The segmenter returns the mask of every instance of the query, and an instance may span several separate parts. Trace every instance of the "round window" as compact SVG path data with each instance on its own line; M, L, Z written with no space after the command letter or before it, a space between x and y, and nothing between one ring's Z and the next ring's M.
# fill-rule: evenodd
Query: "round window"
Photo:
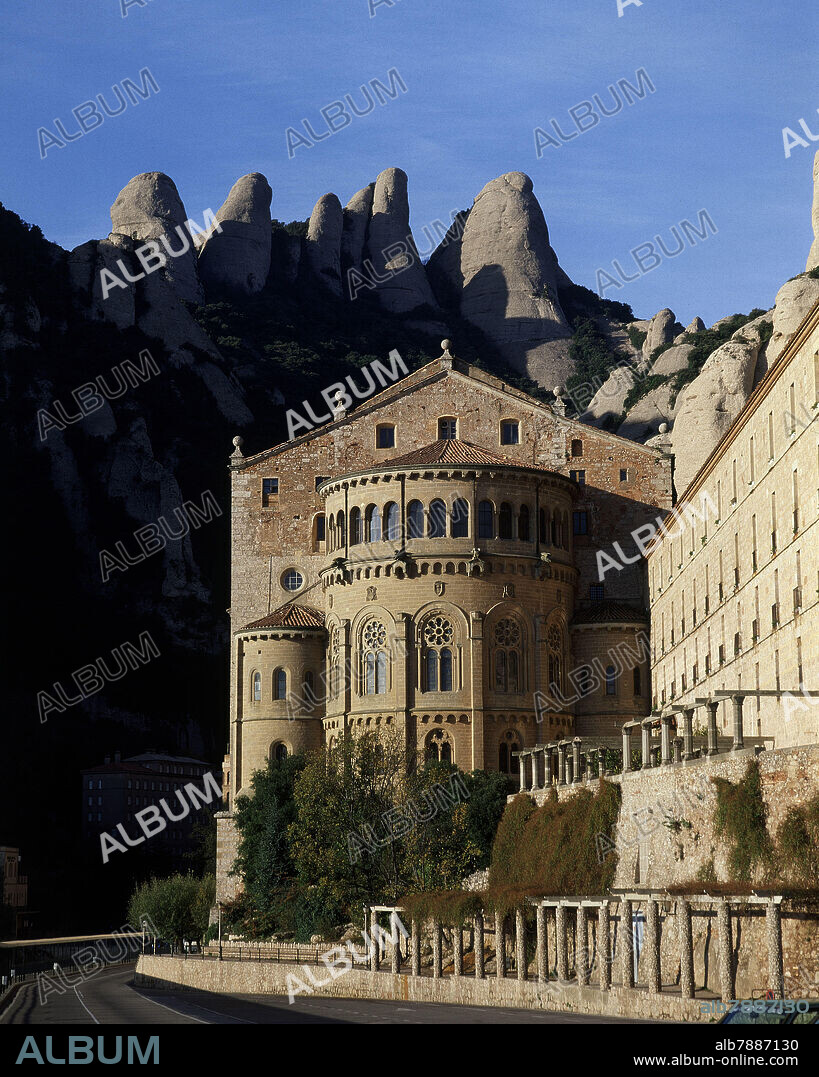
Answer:
M304 585L304 578L296 569L289 569L284 574L282 578L282 583L285 589L292 592L298 591Z

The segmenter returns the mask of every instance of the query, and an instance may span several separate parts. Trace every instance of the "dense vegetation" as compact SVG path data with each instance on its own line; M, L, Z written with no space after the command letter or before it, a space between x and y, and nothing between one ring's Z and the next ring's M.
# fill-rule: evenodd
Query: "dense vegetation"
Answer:
M213 875L208 875L201 879L188 875L177 874L167 878L153 878L137 887L132 895L128 905L128 922L134 929L139 930L145 917L149 921L148 930L149 934L155 930L158 938L180 948L183 942L189 940L198 941L204 937L208 927L209 913L215 899L215 879Z

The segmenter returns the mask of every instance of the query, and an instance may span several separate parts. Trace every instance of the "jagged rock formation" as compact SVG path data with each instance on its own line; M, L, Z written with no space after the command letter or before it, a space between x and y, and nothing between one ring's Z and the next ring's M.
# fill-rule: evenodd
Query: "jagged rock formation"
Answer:
M310 219L304 253L306 265L312 273L331 293L339 297L342 295L341 260L341 250L343 223L343 211L337 195L329 193L320 198L313 209Z
M752 391L757 362L763 339L760 331L763 323L770 321L770 314L765 314L743 326L709 356L697 378L681 390L676 405L676 417L672 434L675 457L675 484L678 494L682 493L736 418Z
M785 283L777 294L773 317L773 332L766 351L769 364L775 362L783 352L789 340L813 305L819 298L819 280L803 275Z
M104 297L101 274L105 269L119 280L123 279L122 265L133 278L143 271L137 268L132 254L135 244L129 237L113 232L108 239L88 241L71 250L68 260L68 270L69 280L80 301L88 306L90 317L99 320L110 321L121 330L135 325L135 285L129 284L125 287L112 287Z
M380 302L384 308L395 313L403 313L424 305L437 306L409 226L409 206L407 192L407 175L399 168L389 168L378 175L375 185L368 234L367 248L377 282L376 291Z
M675 343L658 357L651 367L650 374L665 375L671 375L685 368L690 354L693 349L693 345L686 343Z
M674 392L670 383L665 382L642 396L628 412L626 418L617 430L617 435L642 442L654 436L662 423L671 424L679 408L679 400L671 403Z
M606 427L619 420L624 411L626 398L636 381L635 371L627 366L617 366L609 375L590 402L585 412L579 416L580 421L601 427Z
M343 277L350 268L362 269L367 233L373 202L375 183L370 183L355 194L348 203L343 212L343 226L341 244L341 268Z
M198 277L196 251L190 232L186 225L187 215L182 200L174 183L168 176L160 172L147 172L134 177L120 192L111 207L112 232L129 237L136 247L154 240L165 259L165 267L159 270L173 285L180 298L195 303L202 303L204 293Z
M251 173L236 181L223 204L215 215L222 231L213 231L202 246L199 256L199 274L205 287L248 295L262 291L269 272L271 247L271 229L270 206L273 193L265 177L258 173Z
M814 160L813 172L814 190L813 194L812 215L812 224L814 236L814 240L809 254L806 266L806 271L808 272L815 268L819 267L819 152L818 150Z
M530 177L514 171L489 182L480 192L466 222L460 247L460 272L463 283L459 312L488 336L511 366L544 385L561 383L575 371L568 357L569 326L557 296L557 259L551 247L545 217L533 193ZM447 258L454 264L454 253Z
M658 312L649 322L646 338L642 346L642 358L644 363L648 364L652 354L658 347L670 343L683 331L671 309L666 308Z
M459 309L464 282L461 267L461 249L464 224L460 214L451 224L440 244L432 253L426 267L428 279L438 302L444 309Z

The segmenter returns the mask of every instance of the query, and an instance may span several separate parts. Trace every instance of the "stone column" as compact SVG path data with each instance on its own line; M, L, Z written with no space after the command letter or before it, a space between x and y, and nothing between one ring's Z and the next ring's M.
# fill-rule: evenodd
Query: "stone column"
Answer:
M688 761L694 758L693 737L693 719L695 711L694 708L686 708L683 712L683 752L682 757L683 761Z
M676 736L673 741L673 762L676 766L682 763L683 753L683 737Z
M718 974L721 999L725 1002L734 999L734 978L732 944L732 936L730 916L730 906L726 901L722 900L717 903L717 922L720 942L718 957Z
M536 908L537 962L537 974L538 982L543 983L548 980L548 958L547 943L546 910L545 906L539 904Z
M374 972L378 970L379 966L379 946L375 929L377 925L377 914L375 910L371 908L370 913L370 969Z
M641 723L642 744L642 765L643 769L651 767L651 720L646 720Z
M475 979L481 979L485 978L484 925L483 911L478 911L474 917L474 943Z
M520 790L521 792L526 791L527 787L526 762L526 757L522 752L518 756L519 772Z
M555 912L556 954L557 977L559 982L567 982L568 976L567 931L566 906L558 902Z
M711 756L718 754L718 748L717 713L719 705L719 701L710 701L706 704L708 713L707 720L707 744L706 755Z
M544 788L549 790L553 783L553 753L552 746L548 746L544 751Z
M420 936L419 923L414 917L411 921L411 974L415 976L420 975L421 964L420 960L421 956L420 951Z
M744 696L740 694L731 696L733 708L733 738L732 751L738 751L744 749L743 728L743 712Z
M525 919L523 909L517 908L515 915L516 947L516 954L517 976L518 980L525 980L527 976L526 947Z
M784 997L783 956L782 945L781 914L781 906L773 901L769 901L766 910L766 929L768 953L768 987L774 993L774 997L780 999Z
M433 948L433 978L441 978L442 974L442 927L439 919L435 917L432 922L432 932L433 938L432 942Z
M462 925L458 924L453 927L453 976L459 977L463 975L463 944Z
M650 993L660 993L662 984L661 971L660 929L658 901L648 899L646 906L646 931L645 935L646 957L646 966L648 989Z
M587 909L582 904L577 907L576 926L575 965L577 982L579 986L589 985L589 970L590 964L588 950L588 932Z
M690 999L694 997L694 978L692 916L691 907L687 901L680 899L677 903L677 913L680 949L680 976L681 998Z
M661 765L668 766L672 764L670 726L671 716L661 718Z
M566 741L560 741L557 746L558 756L558 786L564 786L567 784L566 779L566 756L568 745Z
M634 952L632 918L632 901L621 900L619 904L621 945L621 962L623 987L628 988L634 987Z
M565 784L570 785L574 782L574 776L573 758L567 752L565 764L566 772L565 776L566 780Z
M602 902L598 910L598 947L599 969L599 986L601 990L608 990L611 984L610 928L608 902Z
M531 762L532 792L536 792L542 788L540 781L540 757L543 751L536 749L532 751Z
M580 750L582 741L579 737L575 737L572 742L572 761L573 775L572 780L575 785L581 782Z
M495 937L496 959L496 978L505 978L505 951L504 918L497 910L495 913Z
M390 933L393 940L391 944L392 949L391 956L391 971L395 974L400 973L401 958L400 945L400 935L398 931L398 918L397 913L393 912L390 915Z
M624 725L622 728L622 751L623 755L622 766L622 772L625 773L631 771L631 725Z

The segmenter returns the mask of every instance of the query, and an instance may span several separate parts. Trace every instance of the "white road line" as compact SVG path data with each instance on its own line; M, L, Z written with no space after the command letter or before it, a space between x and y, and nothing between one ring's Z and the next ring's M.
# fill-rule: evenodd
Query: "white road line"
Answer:
M184 1014L182 1011L176 1010L142 994L134 988L132 988L137 996L177 1015L178 1016L184 1016L198 1023L208 1024L209 1022L200 1019L188 1014Z
M89 1015L96 1024L100 1023L94 1015L88 1008L83 1001L83 999L79 992L77 987L75 987L74 990L78 1000Z
M210 1009L192 1001L188 1001L188 1005L195 1007L204 1011L229 1020L244 1023L255 1024L255 1022L222 1012Z

